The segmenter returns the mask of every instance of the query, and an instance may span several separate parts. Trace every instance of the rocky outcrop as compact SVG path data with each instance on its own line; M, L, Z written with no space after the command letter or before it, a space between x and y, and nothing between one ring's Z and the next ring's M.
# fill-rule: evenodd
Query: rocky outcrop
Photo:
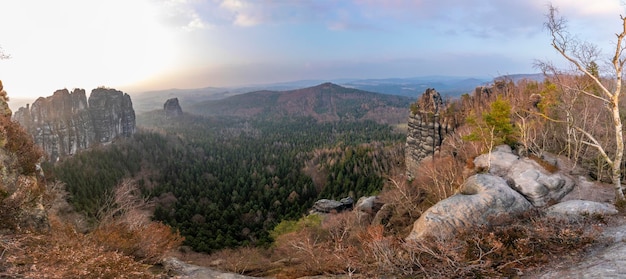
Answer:
M321 199L315 202L312 209L310 210L309 214L328 213L338 213L343 211L352 209L354 204L354 200L350 197L346 197L339 201L327 199Z
M361 197L357 202L354 208L358 222L361 224L366 225L370 224L384 204L377 196L369 196L365 197Z
M49 156L49 160L54 161L65 156L72 155L81 150L86 149L98 143L107 143L119 137L130 137L135 131L135 115L129 95L113 89L99 88L93 90L88 101L84 89L74 89L71 93L66 89L58 90L51 96L45 98L40 97L31 106L21 107L12 117L21 124L33 137L35 141Z
M167 100L164 104L164 110L166 118L174 118L182 115L183 113L181 106L180 106L178 98L172 98Z
M504 179L496 176L485 174L478 174L468 178L462 186L459 193L439 202L424 212L414 224L413 228L406 240L417 240L427 236L431 236L445 239L450 237L461 230L468 229L472 227L487 224L490 218L503 214L517 213L525 211L533 206L521 195L509 187Z
M11 112L7 104L8 98L2 87L2 83L0 82L0 126L0 231L7 230L22 232L43 232L49 230L49 224L46 210L43 205L43 195L45 188L43 177L36 164L41 154L28 135L15 123L10 120Z
M457 124L454 117L449 117L445 115L446 106L441 96L435 89L429 88L424 93L417 102L412 105L410 114L408 120L408 129L406 143L406 157L407 176L414 177L420 161L438 151L445 136L453 131Z
M550 216L558 217L577 218L581 217L585 215L614 215L618 213L618 211L614 205L607 203L598 202L585 200L569 200L564 202L556 204L547 208L545 213Z
M88 108L85 90L77 89L70 93L67 89L57 91L51 96L46 98L40 97L30 106L22 107L15 113L14 118L33 136L35 143L41 147L49 156L51 160L55 160L63 156L74 154L79 150L87 148L93 144L95 136L94 129Z
M474 160L475 170L482 173L469 177L462 186L459 193L439 202L424 212L414 224L413 229L406 240L419 240L426 236L434 236L444 238L449 238L459 231L486 224L490 218L500 215L514 214L533 208L541 209L549 216L560 219L573 220L583 216L596 215L612 215L617 214L616 208L611 204L586 200L570 200L561 202L562 199L578 185L584 185L585 181L576 179L567 174L566 168L561 169L561 164L567 164L549 154L540 165L536 160L515 155L509 146L498 146L490 153L479 156ZM556 165L553 174L544 168L545 164Z
M99 88L93 90L89 98L89 110L93 123L96 139L101 143L107 143L118 137L130 137L135 131L135 113L132 106L132 102L129 95L114 89Z
M547 171L534 160L526 157L521 158L514 154L509 146L503 145L496 148L490 153L478 156L474 161L474 165L479 169L488 169L489 173L502 177L510 182L511 186L523 195L535 206L544 206L551 202L558 202L575 187L575 183L573 178L563 173L550 173Z

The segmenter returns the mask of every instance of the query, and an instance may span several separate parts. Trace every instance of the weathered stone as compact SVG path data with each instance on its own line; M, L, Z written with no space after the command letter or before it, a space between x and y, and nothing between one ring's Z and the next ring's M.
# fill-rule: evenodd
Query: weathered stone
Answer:
M377 196L370 196L368 197L361 197L357 202L354 208L356 213L357 219L360 224L369 224L376 214L381 208L383 204L378 198Z
M163 259L162 263L163 267L168 274L177 278L196 279L239 279L258 278L256 277L251 277L233 273L222 272L205 267L198 266L190 264L183 262L178 259L171 257Z
M165 115L167 118L171 118L181 116L183 113L182 109L180 106L178 98L172 98L167 100L164 104L164 109Z
M315 202L312 209L309 213L323 213L340 212L348 209L352 209L354 202L351 197L347 197L342 199L339 201L327 199L321 199Z
M67 89L58 90L51 96L45 98L40 97L31 106L21 107L12 117L21 124L33 137L36 143L48 154L49 160L54 161L66 156L74 154L80 150L87 149L97 143L107 143L118 137L128 137L135 132L135 115L129 95L113 89L98 88L92 91L88 101L86 97L85 90L77 89L70 93Z
M502 177L511 183L511 187L518 191L523 195L535 206L543 206L551 202L558 201L573 189L575 185L575 180L569 176L563 173L550 173L532 159L526 158L521 158L513 154L509 146L504 145L496 148L490 153L484 154L477 157L474 162L477 169L488 169L490 173Z
M389 221L393 215L394 208L393 204L389 203L383 205L380 209L375 215L371 222L372 225L386 225Z
M482 154L474 159L474 163L475 167L478 171L484 170L488 170L492 174L504 177L515 162L519 161L519 156L513 154L511 148L507 145L502 145L494 148L491 153Z
M549 207L546 210L546 214L550 216L558 217L573 218L580 217L584 215L614 215L618 213L618 211L614 205L608 203L604 203L585 200L567 200L569 201L562 202Z
M626 278L626 242L624 238L624 231L626 231L626 225L606 229L603 233L603 237L613 240L609 243L599 246L594 249L583 258L574 262L565 261L551 263L550 269L538 274L533 274L526 278L541 278L545 279L570 278Z
M446 107L441 96L435 89L429 88L424 93L414 105L418 109L412 111L409 116L405 159L406 157L407 174L410 178L415 176L420 161L427 157L432 155L437 152L445 136L453 131L450 129L444 129L441 127L446 127L450 128L455 126L455 119L442 118L441 113ZM453 124L448 123L453 121Z
M418 240L428 236L435 236L441 238L449 238L459 231L473 227L485 224L493 217L503 214L520 213L533 207L523 196L512 189L508 186L505 180L500 177L487 174L478 174L468 178L462 186L459 193L439 202L424 212L414 224L413 228L406 240Z
M135 131L135 114L132 106L132 102L129 95L114 89L98 88L93 90L89 98L89 110L92 118L97 141L101 143L107 143L118 137L130 137Z

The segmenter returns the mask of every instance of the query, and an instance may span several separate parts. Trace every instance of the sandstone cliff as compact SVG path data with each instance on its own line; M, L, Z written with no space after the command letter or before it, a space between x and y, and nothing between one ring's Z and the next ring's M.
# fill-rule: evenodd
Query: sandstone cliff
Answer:
M183 114L183 112L181 106L180 106L178 98L172 98L167 100L164 104L164 111L167 118L170 118L177 117Z
M433 155L440 147L445 136L453 131L454 128L458 125L455 117L446 115L445 112L447 108L441 96L435 89L429 88L424 93L417 102L412 105L410 114L408 120L408 129L405 152L407 172L408 177L414 177L416 169L420 161L429 156Z
M88 100L84 89L75 89L71 93L66 89L58 90L51 96L45 98L41 97L30 106L22 107L12 117L21 124L33 137L35 141L48 155L50 161L55 161L62 157L74 154L80 150L88 148L98 143L107 143L119 137L130 137L135 131L135 115L129 95L113 89L99 88L93 90Z

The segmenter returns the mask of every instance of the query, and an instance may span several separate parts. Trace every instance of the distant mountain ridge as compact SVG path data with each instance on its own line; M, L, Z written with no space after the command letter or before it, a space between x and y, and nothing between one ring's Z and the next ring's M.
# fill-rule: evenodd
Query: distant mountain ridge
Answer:
M344 87L385 94L405 96L416 98L422 94L427 88L434 88L445 97L457 97L465 93L471 93L478 86L487 85L497 79L506 78L511 78L515 81L522 79L543 80L543 74L517 74L494 77L472 77L438 76L437 75L406 78L356 79L310 80L302 80L235 87L209 87L189 89L174 89L159 90L140 93L132 93L135 109L138 113L150 111L160 108L167 99L177 97L182 107L188 107L202 101L223 99L232 96L252 92L265 90L272 91L286 91L315 86L326 82L330 82Z
M294 117L313 117L319 121L360 120L374 120L380 123L404 123L408 114L408 108L413 98L369 92L357 89L344 87L331 83L324 83L316 86L293 90L283 91L275 91L263 90L232 96L225 99L201 102L191 106L187 111L195 114L215 116L229 116L267 118Z

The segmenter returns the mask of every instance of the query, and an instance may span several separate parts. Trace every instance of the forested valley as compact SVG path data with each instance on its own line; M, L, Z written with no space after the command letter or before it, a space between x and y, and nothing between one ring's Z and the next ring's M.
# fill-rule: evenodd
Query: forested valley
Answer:
M226 247L253 245L260 246L268 245L272 240L268 232L283 219L293 220L302 217L317 199L351 197L357 199L361 196L375 194L381 190L387 174L403 168L403 148L405 135L396 131L393 127L369 121L318 122L312 118L302 117L275 119L250 119L215 117L204 117L187 114L170 120L159 111L138 115L138 123L141 128L132 138L83 152L53 165L43 165L48 178L65 182L71 200L76 210L96 219L105 196L111 194L113 188L124 179L133 179L146 197L152 201L153 218L178 229L185 238L185 244L198 251L209 252Z

